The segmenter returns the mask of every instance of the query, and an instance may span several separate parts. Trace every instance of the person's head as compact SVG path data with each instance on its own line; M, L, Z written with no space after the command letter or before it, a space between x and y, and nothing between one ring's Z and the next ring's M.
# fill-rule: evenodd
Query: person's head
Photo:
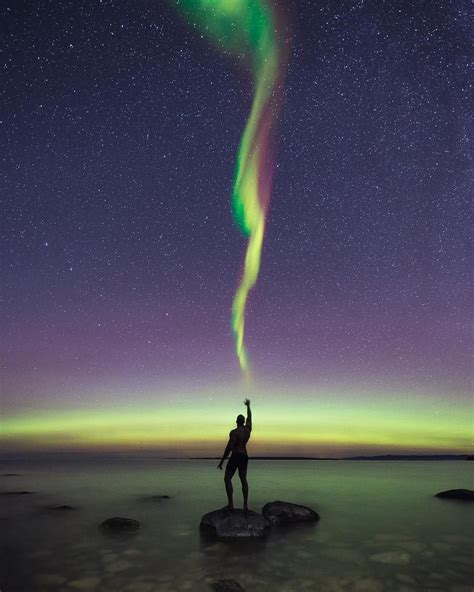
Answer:
M243 426L245 422L245 417L241 414L239 414L236 420L237 426Z

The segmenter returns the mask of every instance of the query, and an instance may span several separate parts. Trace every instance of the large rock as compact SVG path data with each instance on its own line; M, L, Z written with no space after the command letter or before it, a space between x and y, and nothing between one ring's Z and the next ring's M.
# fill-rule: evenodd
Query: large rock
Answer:
M260 538L266 536L270 527L269 521L260 514L252 511L244 510L237 510L221 509L206 514L202 517L200 525L201 530L214 535L220 538L232 538L236 539L249 538Z
M466 501L474 501L474 491L466 489L452 489L435 494L435 497L446 499L450 499Z
M245 592L245 589L235 580L226 579L220 580L215 582L211 584L211 586L215 592Z
M139 529L140 523L136 520L127 518L117 517L113 517L104 521L100 524L100 528L105 531L114 532L124 532L135 531Z
M302 522L316 522L321 518L316 512L309 508L301 505L279 501L266 503L262 510L262 514L274 525L280 525L297 523Z

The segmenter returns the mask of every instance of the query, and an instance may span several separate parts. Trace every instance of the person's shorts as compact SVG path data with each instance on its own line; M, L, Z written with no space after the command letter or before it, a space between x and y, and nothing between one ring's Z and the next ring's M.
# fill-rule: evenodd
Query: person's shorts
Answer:
M228 462L226 467L226 471L235 472L236 469L242 470L247 468L248 460L248 455L241 453L233 453L230 458Z

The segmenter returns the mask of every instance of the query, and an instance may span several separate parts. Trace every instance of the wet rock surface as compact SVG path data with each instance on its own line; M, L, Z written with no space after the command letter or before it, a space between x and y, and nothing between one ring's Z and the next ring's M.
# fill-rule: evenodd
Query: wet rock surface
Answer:
M435 497L443 499L450 499L464 501L474 501L474 491L467 489L451 489L453 490L448 490L435 494Z
M221 509L206 514L201 518L200 528L202 532L212 534L220 538L240 539L247 538L261 538L267 535L270 528L270 522L262 515L252 511L247 510L227 509Z
M140 523L136 520L127 518L119 517L112 517L102 522L99 526L101 530L113 532L122 532L135 531L140 528Z
M314 511L308 507L287 502L277 501L266 503L262 510L262 514L274 525L279 525L292 524L302 522L317 522L321 517Z

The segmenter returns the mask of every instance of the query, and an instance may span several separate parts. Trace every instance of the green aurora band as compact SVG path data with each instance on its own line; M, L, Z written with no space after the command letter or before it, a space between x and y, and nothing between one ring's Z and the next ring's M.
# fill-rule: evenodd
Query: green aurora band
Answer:
M248 239L242 274L232 304L232 328L236 343L236 351L242 371L248 371L248 356L244 342L245 312L249 293L256 283L259 273L266 216L271 190L273 165L272 160L272 138L280 103L280 97L286 62L286 52L279 33L280 29L275 12L265 0L174 0L175 4L183 11L190 22L198 26L217 45L227 51L246 57L253 73L254 95L251 110L239 145L233 190L232 205L235 222Z
M470 453L472 438L472 406L467 400L457 402L424 396L418 398L411 393L398 393L393 397L380 397L380 393L339 393L332 391L297 390L298 406L272 387L273 398L263 390L254 402L254 419L258 437L252 445L252 454L267 454L331 456L356 454L417 453ZM216 455L240 408L235 405L235 391L226 391L217 386L215 391L190 392L177 398L172 394L160 403L156 403L156 393L133 393L133 399L143 400L134 407L123 405L119 408L112 399L101 408L47 409L29 409L2 416L0 426L0 448L4 453L52 451L155 451L169 456ZM215 406L214 397L222 397L219 406ZM207 426L203 437L203 424Z

